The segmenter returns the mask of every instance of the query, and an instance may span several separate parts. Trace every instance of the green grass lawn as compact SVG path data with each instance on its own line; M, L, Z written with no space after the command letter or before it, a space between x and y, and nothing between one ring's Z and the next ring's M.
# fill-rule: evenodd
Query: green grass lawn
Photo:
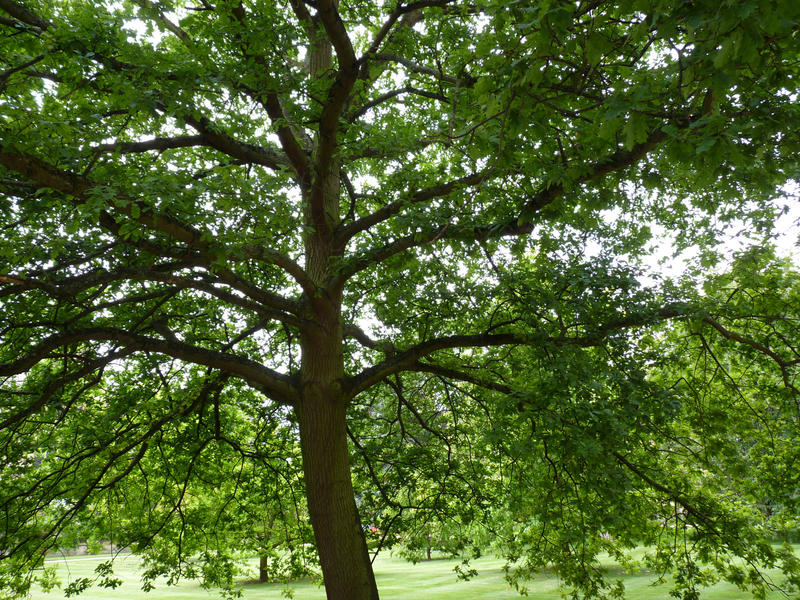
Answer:
M503 579L502 568L503 560L484 557L471 563L481 574L468 582L458 581L452 569L459 562L454 560L436 560L413 565L402 560L386 556L378 559L375 565L376 576L382 600L428 599L433 600L492 600L521 597ZM182 582L176 586L159 585L148 594L141 591L138 571L138 559L130 556L119 556L115 562L115 574L123 580L123 584L115 590L93 588L78 597L87 600L184 600L215 599L217 594L202 589L195 582ZM651 586L652 574L623 575L629 598L636 600L661 600L668 597L668 586ZM73 557L49 562L56 565L63 585L78 577L91 577L95 566L108 557ZM536 600L556 600L560 598L558 581L553 575L543 574L528 585L529 597ZM242 583L244 598L251 600L278 600L282 598L283 585ZM744 600L752 597L727 584L718 584L702 593L703 600ZM299 582L292 585L297 600L324 600L324 589L312 583ZM49 594L35 589L32 600L56 600L63 597L63 592L55 590ZM786 598L777 593L769 598ZM255 558L252 562L254 575L256 564Z

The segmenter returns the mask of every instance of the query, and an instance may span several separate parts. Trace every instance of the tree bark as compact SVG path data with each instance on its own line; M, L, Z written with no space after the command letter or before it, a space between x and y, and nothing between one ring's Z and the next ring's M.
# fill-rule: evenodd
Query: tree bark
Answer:
M364 533L356 506L351 477L346 419L346 412L350 397L341 389L344 378L343 341L341 314L341 290L323 286L330 272L331 249L327 235L315 230L307 239L306 268L310 278L320 286L320 292L313 297L305 297L307 326L301 337L302 359L300 377L300 400L296 406L309 514L314 534L328 600L378 600L378 594ZM331 185L324 203L326 217L335 216L334 209L338 187Z
M261 554L259 562L259 583L267 583L269 580L268 557Z
M346 403L340 398L321 398L317 401L305 397L298 409L298 417L309 513L314 532L328 600L378 600L378 593L364 534L355 502L351 479L345 417Z
M343 354L343 331L341 315L342 290L335 277L343 248L335 247L333 234L340 220L340 159L323 151L330 151L336 143L321 130L314 142L313 157L316 167L310 188L304 193L304 217L306 228L304 236L305 271L317 289L303 293L305 327L301 334L300 400L296 406L309 514L314 534L328 600L378 600L378 593L364 534L355 501L350 470L346 415L349 398L341 388L345 374ZM309 48L309 67L312 77L323 77L332 64L332 42L321 31Z

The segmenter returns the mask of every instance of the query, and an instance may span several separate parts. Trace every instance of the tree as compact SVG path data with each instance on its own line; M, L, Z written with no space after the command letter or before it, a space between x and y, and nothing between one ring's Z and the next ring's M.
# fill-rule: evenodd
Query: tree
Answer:
M654 224L675 232L677 247L701 245L708 259L724 224L739 221L768 237L775 198L797 171L798 4L790 0L565 2L260 0L75 2L65 0L0 0L2 245L0 249L2 488L2 585L23 592L42 550L107 494L132 521L125 542L151 548L172 527L195 529L185 519L190 491L206 489L234 464L276 465L274 450L295 451L279 430L293 435L301 450L305 499L329 599L378 598L362 523L375 523L385 539L413 515L445 514L524 534L508 542L509 557L554 563L568 583L599 594L605 585L593 570L597 551L630 546L673 524L697 538L685 551L659 544L658 565L680 568L678 582L693 590L698 558L743 556L753 564L777 561L762 529L748 529L753 539L736 541L735 528L764 516L722 504L722 489L670 471L682 454L717 450L681 446L686 396L660 387L646 367L661 364L647 347L669 323L696 322L718 329L727 344L761 354L785 373L782 393L795 394L796 360L770 350L778 342L796 357L793 337L756 342L705 312L695 287L642 289L630 269L644 253ZM180 576L185 554L171 545L171 572ZM596 260L580 259L589 242L602 249ZM598 507L618 511L613 523ZM797 441L788 428L780 443Z

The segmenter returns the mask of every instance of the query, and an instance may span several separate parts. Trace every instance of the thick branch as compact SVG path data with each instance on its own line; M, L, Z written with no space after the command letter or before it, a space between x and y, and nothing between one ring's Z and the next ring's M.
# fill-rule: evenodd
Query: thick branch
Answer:
M340 72L355 71L356 67L356 60L354 50L350 39L345 27L337 10L338 0L319 0L317 7L318 11L317 14L336 53L339 63Z
M306 272L300 265L290 258L282 253L264 248L260 246L251 245L247 245L242 248L243 255L247 258L251 258L262 262L280 267L295 279L307 294L316 294L316 286ZM230 259L235 260L235 255Z
M280 169L291 165L290 159L285 155L275 150L254 145L239 142L229 135L214 129L208 119L185 116L184 120L201 134L201 138L206 144L227 155L247 163L257 164L274 169Z
M666 319L683 317L688 314L688 307L681 305L671 305L655 311L626 315L601 325L583 335L567 336L550 336L539 333L511 333L459 335L447 336L421 342L409 348L391 353L386 359L354 376L348 378L346 385L350 395L354 396L395 373L414 369L421 359L441 350L461 348L488 348L492 347L522 345L541 346L545 345L591 347L602 345L608 335L614 332Z
M398 159L408 155L409 152L425 149L434 144L441 144L446 147L445 139L435 133L421 138L410 144L402 145L390 148L363 147L353 152L345 154L345 158L349 163L363 159L375 159L375 158L387 160Z
M302 26L306 34L308 41L313 42L316 32L313 19L305 4L304 0L290 0L290 5L301 26Z
M0 0L0 8L16 19L26 24L45 30L51 25L47 20L37 15L18 3L11 0Z
M0 376L16 375L27 371L37 363L47 358L58 348L76 343L94 341L115 343L127 350L153 352L166 355L184 361L210 367L241 378L262 391L276 402L290 404L296 400L296 391L289 376L280 373L244 357L199 347L175 340L163 340L149 337L110 327L98 327L72 331L53 335L45 339L16 360L6 363L0 363Z
M122 154L131 153L139 153L151 151L163 151L169 149L191 147L203 145L204 141L204 136L182 136L171 138L158 138L137 142L123 142L121 141L103 144L91 148L94 153L117 152Z
M353 324L346 324L343 328L343 334L345 338L352 338L357 340L364 347L385 352L386 353L394 351L394 347L391 343L380 340L376 341L371 338L359 327Z
M422 358L441 350L459 348L490 347L509 345L521 345L533 343L542 344L556 342L553 338L541 336L534 337L513 333L503 334L483 334L450 336L422 342L403 351L392 354L385 360L348 379L347 386L352 396L365 390L389 376L400 371L409 370ZM574 342L578 343L578 338L574 338Z
M338 184L339 174L334 158L339 140L340 122L358 73L358 69L352 44L337 9L338 0L319 0L318 5L318 16L337 55L339 64L335 79L328 89L320 116L318 144L316 150L316 168L315 181L309 200L313 225L319 233L330 233L327 213L326 200L330 190L331 181Z
M359 64L363 63L376 53L391 30L396 22L403 13L403 9L402 2L398 2L396 7L391 13L378 32L366 52L358 60Z

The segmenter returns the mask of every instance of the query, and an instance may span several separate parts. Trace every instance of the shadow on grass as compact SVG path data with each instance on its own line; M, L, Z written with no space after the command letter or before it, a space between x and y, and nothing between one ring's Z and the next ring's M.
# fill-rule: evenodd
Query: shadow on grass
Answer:
M264 586L285 585L294 585L300 583L314 583L314 580L310 577L303 577L286 581L274 579L274 580L263 581L263 582L258 579L248 579L236 581L236 586L246 587L264 585Z

